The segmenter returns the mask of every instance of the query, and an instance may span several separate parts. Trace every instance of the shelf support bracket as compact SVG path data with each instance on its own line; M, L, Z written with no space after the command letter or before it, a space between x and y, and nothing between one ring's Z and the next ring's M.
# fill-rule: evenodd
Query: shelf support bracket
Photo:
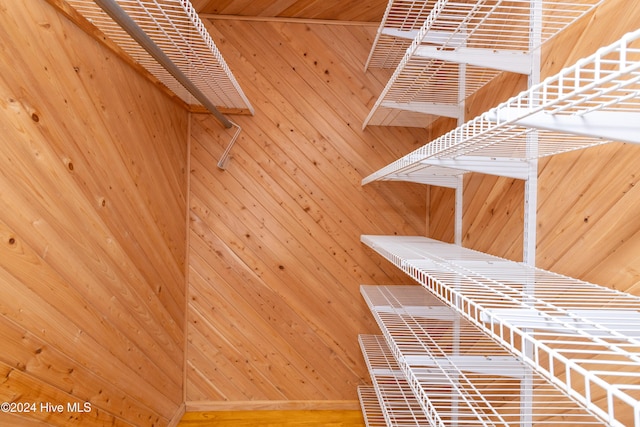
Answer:
M502 108L498 114L493 114L494 119L511 121L515 124L538 129L585 136L593 138L600 138L607 141L616 141L640 144L640 135L637 131L637 123L640 123L640 113L636 112L610 111L595 111L580 115L570 115L554 114L544 111L532 112L525 108Z
M419 46L414 54L418 56L452 62L462 63L486 68L495 69L528 75L531 71L532 61L532 55L522 51L502 50L475 48L459 47L454 50L444 50L435 46Z
M426 159L421 161L422 164L433 166L445 167L467 171L526 180L529 176L529 162L521 159L477 156L461 156L451 159Z
M421 41L425 43L442 45L446 44L447 46L454 47L464 45L467 35L461 32L450 32L439 30L430 30ZM382 34L406 40L413 41L418 34L419 30L403 30L392 28L383 28Z
M414 174L408 173L395 173L376 180L385 181L403 181L412 182L448 188L457 189L459 185L457 175L438 175L426 173L422 174L418 173ZM364 185L372 181L363 181L363 185Z
M451 104L427 102L414 102L404 103L389 101L384 101L379 105L382 107L429 114L453 118L457 119L460 115L462 110L459 104Z

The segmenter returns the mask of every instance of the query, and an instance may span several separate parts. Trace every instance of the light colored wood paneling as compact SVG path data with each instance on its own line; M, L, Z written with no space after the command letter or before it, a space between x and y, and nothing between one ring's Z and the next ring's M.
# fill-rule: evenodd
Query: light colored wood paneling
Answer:
M0 301L1 399L59 403L91 401L93 412L72 414L81 425L166 425L179 412L182 401L183 361L186 356L187 400L204 405L211 401L233 406L233 402L301 406L332 402L354 402L356 385L369 382L357 345L356 334L378 331L358 293L359 283L407 283L406 277L360 245L359 234L425 234L426 189L419 185L380 183L360 187L361 178L452 127L451 120L440 120L429 130L371 127L361 132L360 126L389 74L362 71L375 29L371 27L216 21L211 33L256 109L256 116L237 118L244 129L225 172L214 166L231 136L208 115L192 114L191 191L187 206L187 113L42 1L19 2L4 0L0 2L0 36L3 41L0 100L3 147L0 157L0 278L4 299ZM623 290L640 293L640 232L637 177L638 147L618 144L555 157L540 163L538 265ZM470 174L465 181L465 246L520 259L523 186L517 181ZM550 43L543 52L543 75L549 75L640 25L640 6L619 0L608 0L596 13ZM380 20L386 2L332 4L325 2L194 2L200 10L210 13L369 21ZM523 78L506 74L468 101L468 119L523 89ZM433 236L452 241L452 191L430 189L429 230ZM29 415L0 414L3 425L68 425L68 416L40 412ZM183 355L185 313L189 316L187 355ZM190 291L185 293L183 276L188 267ZM185 258L187 237L192 257L187 268Z
M423 143L428 134L423 130L376 128L360 131L368 106L385 84L383 78L362 71L375 29L349 26L246 22L216 21L210 31L256 109L254 118L237 118L243 129L225 172L214 165L230 138L208 116L192 115L191 200L191 256L187 401L241 401L305 402L356 401L356 386L369 381L357 343L357 334L375 330L375 325L358 292L360 283L403 283L408 280L384 262L371 256L358 240L362 233L424 234L425 190L421 186L393 183L386 187L360 187L361 177Z
M166 425L182 403L185 313L187 132L188 113L114 55L43 1L0 1L0 37L3 47L0 53L0 126L4 141L0 154L0 285L3 296L0 302L1 372L0 401L36 402L37 412L15 415L0 414L0 425L41 421L51 425ZM92 403L90 412L69 413L67 403ZM39 410L41 402L64 406L63 414Z
M233 313L233 304L221 303L209 309L223 312L214 316L203 311L204 305L192 303L191 310L201 324L205 319L219 319L207 326L215 330L203 334L202 323L190 346L199 347L198 360L190 364L192 378L187 399L199 400L208 397L203 378L220 387L210 394L210 399L282 399L282 389L265 395L265 385L279 383L277 371L269 380L233 382L242 367L257 367L270 374L271 368L262 362L269 357L252 350L253 346L264 350L266 341L245 325L241 331L238 325L266 316L272 322L303 313L321 343L330 340L321 303L326 297L326 271L314 272L314 265L328 265L322 256L323 248L352 248L347 235L333 231L354 229L353 235L381 230L407 220L414 230L402 226L384 233L421 234L421 205L426 197L419 188L397 183L377 183L358 189L372 199L363 204L348 190L358 179L453 126L452 121L440 120L423 139L411 144L399 143L411 130L372 128L359 135L354 124L363 119L385 80L383 75L360 71L371 39L366 28L265 23L215 22L216 40L221 40L225 55L238 63L252 96L259 99L257 115L247 123L229 172L215 171L214 163L226 142L200 117L194 139L194 180L206 185L194 184L192 207L192 230L200 237L206 232L212 238L193 252L203 253L202 260L220 259L210 264L212 269L221 269L232 260L228 275L212 276L196 286L229 287L237 291L241 298L257 298L239 313ZM513 180L471 174L466 178L465 203L465 245L516 259L521 259L523 183ZM308 364L318 375L310 386L308 374L296 372L302 379L295 396L284 394L289 399L350 398L354 382L365 381L367 375L348 379L341 395L332 394L328 385L320 386L318 382L327 381L343 366L351 370L357 369L356 348L350 347L329 364L336 371L328 372L312 363ZM434 188L430 195L430 232L449 242L453 237L453 192ZM523 89L523 78L507 74L470 101L467 113L470 117ZM356 262L363 268L356 274L361 284L369 271L372 283L403 282L375 256L368 261L358 257L358 250L350 249L345 252L358 259L345 258L345 266ZM293 348L302 341L297 333L283 332L267 322L257 322L262 333ZM228 345L234 349L217 348L214 356L206 356L207 343L200 341L204 338L235 337ZM336 312L345 324L359 324L357 318L347 318L356 312L336 299ZM369 140L363 145L338 146L335 141L356 141L354 135ZM350 278L337 265L330 274L340 283ZM339 347L348 348L348 337L357 334L345 327ZM223 363L218 371L204 373L206 361ZM268 311L252 312L256 304L279 310L270 317ZM307 245L298 238L306 231L315 240ZM269 295L274 287L283 300L280 305ZM327 206L339 205L332 216L327 214ZM231 274L244 276L235 286ZM297 259L295 267L279 261ZM354 290L343 295L360 300ZM361 333L372 326L366 322L359 327ZM314 215L316 226L309 222L305 214ZM240 389L223 385L243 383ZM305 262L310 249L314 260ZM295 276L289 275L291 266L297 270ZM299 287L300 291L292 294L291 287ZM331 188L323 182L330 177ZM212 218L203 225L203 216ZM239 38L236 33L252 36Z
M380 22L386 9L387 0L345 0L339 1L315 0L191 0L198 13L207 14L236 15L241 16L293 18L327 20L375 22Z

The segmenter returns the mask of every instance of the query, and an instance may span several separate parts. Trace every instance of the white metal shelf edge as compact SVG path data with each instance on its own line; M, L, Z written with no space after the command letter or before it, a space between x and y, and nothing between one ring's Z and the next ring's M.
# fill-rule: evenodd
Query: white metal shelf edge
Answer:
M558 420L571 425L603 425L597 419L572 401L539 375L533 374L528 367L486 336L480 329L461 319L459 315L447 320L405 314L401 301L415 297L419 291L426 295L418 299L432 308L440 308L442 303L421 286L372 286L362 285L361 292L383 333L387 346L384 351L393 356L425 411L436 410L439 419L454 424L454 418L462 425L476 426L557 425ZM379 370L380 375L391 375L391 371L382 365ZM532 387L522 394L521 384L529 381ZM383 346L378 340L375 347L380 351Z
M640 122L640 112L629 112L595 111L579 115L556 115L543 111L532 112L528 109L520 109L505 107L499 112L504 116L512 117L509 121L516 125L554 132L585 136L590 139L601 139L605 141L616 141L640 144L640 134L638 130ZM487 112L487 117L497 122L496 111Z
M485 48L468 48L460 47L454 50L443 50L435 46L421 46L416 49L415 55L417 56L471 65L528 75L531 71L532 59L532 55L527 52L519 51L498 50Z
M432 425L437 421L430 417L424 412L399 365L392 355L382 337L371 335L359 335L360 346L372 380L375 396L368 396L367 419L378 420L382 418L387 427L404 427ZM376 411L373 402L374 398L379 406L380 412Z
M417 281L496 341L516 355L611 426L621 427L630 425L620 420L631 415L634 427L640 426L640 397L635 383L640 369L640 340L637 333L640 329L640 298L621 292L453 245L422 237L376 236L362 236L362 241ZM520 319L532 314L546 319L536 325L530 317L525 329ZM521 349L525 342L533 349L531 354L524 354ZM587 345L591 358L576 349ZM621 311L634 311L634 316L620 316Z

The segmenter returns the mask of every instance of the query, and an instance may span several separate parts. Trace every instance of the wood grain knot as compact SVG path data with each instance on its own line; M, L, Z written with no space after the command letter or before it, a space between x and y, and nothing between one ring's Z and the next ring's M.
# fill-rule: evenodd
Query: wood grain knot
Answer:
M63 162L69 170L69 171L73 171L74 169L74 165L70 158L62 158Z

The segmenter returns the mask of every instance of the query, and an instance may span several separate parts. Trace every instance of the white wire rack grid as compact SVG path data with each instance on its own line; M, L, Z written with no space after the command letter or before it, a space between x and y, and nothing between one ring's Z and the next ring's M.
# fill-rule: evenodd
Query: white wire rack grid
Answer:
M171 60L216 107L248 110L253 114L254 110L196 12L189 0L118 0L119 5ZM187 104L201 105L185 88L96 4L91 0L67 0L70 5L120 47L136 62L140 64Z
M398 365L394 359L382 337L373 335L361 335L358 340L372 379L374 395L370 397L371 401L375 400L378 405L377 413L369 409L367 416L368 421L375 421L371 415L375 415L375 420L379 421L381 416L383 426L396 427L415 427L433 425L425 415L414 394Z
M362 241L425 287L492 338L549 380L610 426L617 427L640 426L640 298L629 294L468 249L423 237L362 236ZM532 348L531 353L523 351L524 347Z
M358 396L366 427L387 427L383 412L379 403L375 390L373 386L358 386Z
M410 180L422 174L430 175L430 161L434 159L488 159L492 160L507 159L512 163L532 159L532 153L539 158L615 141L640 143L638 128L640 120L640 30L627 34L618 41L604 48L516 96L370 175L363 180L363 184L377 180ZM527 148L528 134L537 132L538 142L536 151ZM486 173L500 173L500 169L496 172L489 166Z
M498 75L502 70L513 71L527 74L531 71L532 53L548 40L595 8L602 0L569 1L565 0L510 0L482 0L475 2L463 2L451 0L438 0L434 2L414 1L410 8L404 1L398 9L397 14L409 21L415 34L413 41L408 46L394 73L364 122L364 126L376 124L376 111L395 104L395 108L400 108L404 104L408 110L421 103L433 106L458 104ZM398 34L403 32L395 28L403 21L389 11L396 5L392 0L379 30L369 58L393 57L391 50L398 49L391 35L383 38L382 34ZM422 6L431 10L417 32L414 28L416 17L423 18L424 12L414 13ZM468 64L464 69L460 69L460 63ZM387 20L391 28L386 30Z
M437 0L430 0L414 1L408 0L390 0L387 7L381 23L379 27L365 66L365 70L369 68L395 68L403 57L406 50L411 44L418 30L429 15Z
M415 288L429 295L425 289L419 286L362 286L362 293L383 331L387 343L406 376L419 401L434 409L437 417L433 424L440 427L455 425L472 426L490 426L603 425L595 416L589 413L541 376L533 373L524 363L518 360L488 337L478 328L463 320L455 313L443 316L441 311L434 310L442 303L432 296L431 316L427 311L420 313L412 306L409 315L398 300L406 297L405 293L415 294ZM523 390L521 381L526 378L531 378L530 387Z

